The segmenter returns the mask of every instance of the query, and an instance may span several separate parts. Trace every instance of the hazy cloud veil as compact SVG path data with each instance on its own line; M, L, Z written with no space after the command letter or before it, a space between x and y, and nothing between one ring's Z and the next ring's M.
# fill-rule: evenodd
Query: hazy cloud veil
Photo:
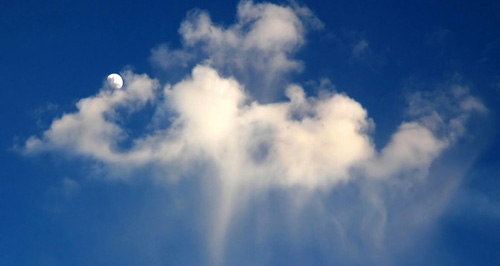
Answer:
M322 24L309 9L293 4L289 6L243 1L237 6L237 20L233 25L221 26L213 23L207 11L190 12L179 28L183 46L176 50L161 45L153 50L151 60L163 68L195 66L183 80L173 84L163 84L147 75L126 71L121 73L125 81L123 88L114 90L104 86L97 94L77 101L77 110L54 120L48 130L27 140L23 148L25 153L64 152L104 164L113 178L140 178L133 174L135 169L154 168L153 178L167 181L169 186L189 175L216 184L217 190L200 203L211 209L203 236L212 264L298 263L302 265L314 263L391 264L395 253L412 246L419 232L426 231L462 177L443 156L467 130L467 121L471 116L488 112L482 103L469 94L467 87L461 84L451 84L445 91L433 93L417 93L409 99L408 120L402 121L385 147L375 147L371 137L376 123L361 104L343 93L329 91L318 95L307 95L300 84L286 84L287 77L307 66L294 57L294 53L304 45L308 31L321 28ZM150 125L137 137L130 136L123 122L130 114L141 111L146 106L154 106ZM301 261L279 256L285 250L292 251ZM279 90L285 90L286 102L273 99Z

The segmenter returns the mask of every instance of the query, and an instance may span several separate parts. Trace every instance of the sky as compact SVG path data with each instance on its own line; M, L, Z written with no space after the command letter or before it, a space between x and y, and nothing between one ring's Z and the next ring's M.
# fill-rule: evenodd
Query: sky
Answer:
M500 260L500 82L500 4L495 1L270 1L178 1L32 1L22 0L3 3L0 12L0 246L0 265L497 265ZM123 88L115 88L105 78L113 72L123 76Z

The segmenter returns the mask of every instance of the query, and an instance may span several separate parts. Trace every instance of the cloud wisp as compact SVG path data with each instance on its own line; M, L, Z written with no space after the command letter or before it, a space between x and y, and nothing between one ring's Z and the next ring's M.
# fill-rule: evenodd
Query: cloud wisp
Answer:
M253 88L252 96L260 100L269 102L281 92L277 88L286 84L286 78L291 73L302 71L303 63L292 55L305 44L306 35L308 30L317 30L323 27L321 21L307 8L296 5L288 6L280 6L266 3L256 4L250 1L241 1L237 8L237 19L234 24L227 26L219 25L213 22L207 12L200 10L194 10L189 13L186 19L180 26L179 31L183 45L182 49L170 49L165 45L161 45L152 50L151 61L165 70L169 70L173 67L188 66L189 62L205 60L223 74L235 77L247 86ZM180 62L180 64L171 64L175 62Z
M387 214L394 203L384 196L388 184L396 184L398 191L433 175L430 170L434 162L466 132L466 122L472 114L486 112L486 108L461 85L451 86L449 92L432 95L417 93L410 99L409 120L401 123L385 147L376 148L371 137L375 124L361 104L344 93L330 92L310 97L299 84L288 84L284 90L287 100L269 101L281 87L270 87L286 80L286 75L305 66L293 57L294 52L304 44L307 29L321 27L321 22L305 7L243 2L238 5L236 23L228 27L214 25L207 12L197 11L190 13L179 29L185 47L174 51L161 46L153 52L152 59L167 69L171 63L186 67L188 61L195 60L194 52L206 55L183 80L173 84L163 84L145 74L140 75L127 71L121 73L125 81L123 89L111 89L104 86L97 94L77 101L77 110L54 120L48 130L27 140L23 148L24 153L63 152L107 165L112 177L134 178L133 169L152 167L159 170L154 177L170 181L192 175L218 183L220 193L212 198L213 216L208 226L207 241L216 264L221 262L225 256L226 243L231 241L230 232L236 215L245 217L245 205L256 205L266 192L274 190L296 195L287 204L298 213L315 212L309 216L323 220L316 230L335 231L333 238L325 240L328 245L343 246L353 257L362 252L356 242L368 235L370 252L383 250L387 224L396 223ZM141 111L146 106L152 106L154 110L149 127L138 137L130 136L124 122L130 114ZM302 214L290 214L295 229L304 227L308 221ZM255 84L248 84L251 79L262 79L266 85L259 91L253 90ZM286 232L307 242L307 234ZM361 53L367 46L366 42L359 47L354 53ZM305 204L312 204L312 210L303 209Z

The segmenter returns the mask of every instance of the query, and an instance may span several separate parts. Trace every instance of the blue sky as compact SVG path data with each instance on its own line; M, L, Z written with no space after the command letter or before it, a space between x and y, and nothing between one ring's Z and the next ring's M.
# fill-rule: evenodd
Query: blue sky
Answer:
M0 118L3 126L0 132L0 264L8 265L496 265L500 258L500 159L499 151L500 61L499 4L494 1L420 1L413 3L390 1L336 1L272 2L186 1L171 3L164 1L46 1L10 1L0 9ZM105 84L109 73L120 73L126 82L121 90Z

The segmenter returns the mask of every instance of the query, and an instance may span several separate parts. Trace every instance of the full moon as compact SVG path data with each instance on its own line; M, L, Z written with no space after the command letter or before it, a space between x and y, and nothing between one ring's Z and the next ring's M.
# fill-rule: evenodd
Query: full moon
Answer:
M107 78L107 81L110 86L116 89L121 89L123 85L123 80L121 76L119 74L113 73L114 74L110 74Z

